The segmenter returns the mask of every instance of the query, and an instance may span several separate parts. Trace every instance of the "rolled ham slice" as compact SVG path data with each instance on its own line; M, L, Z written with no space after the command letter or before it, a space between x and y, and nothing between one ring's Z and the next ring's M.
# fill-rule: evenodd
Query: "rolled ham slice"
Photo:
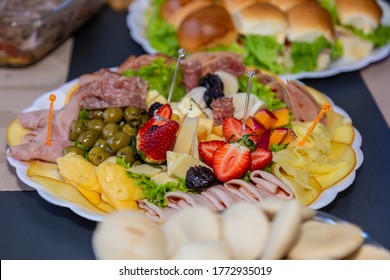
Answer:
M253 203L261 200L262 196L258 188L253 184L249 182L247 182L241 179L234 179L224 183L224 186L227 190L235 195L241 199L241 200Z
M216 208L220 211L230 207L234 204L243 200L240 198L231 192L230 192L222 185L217 185L212 187L211 187L202 192L201 194L210 200Z
M157 222L162 223L166 221L171 215L175 214L178 210L170 207L160 207L154 204L149 202L145 199L139 201L138 206L144 211L145 215L149 217L153 220Z
M17 115L17 118L21 125L25 128L35 129L42 128L46 126L48 122L48 118L49 112L48 110L43 109L41 110L33 111L21 113Z
M211 201L206 197L200 194L190 194L179 191L175 191L177 192L168 192L165 196L168 202L167 206L177 210L181 210L190 207L199 206L203 206L213 211L217 211L217 209Z
M285 199L290 199L294 197L294 193L290 187L272 174L262 170L257 170L251 172L250 176L251 180L259 190L263 198L269 197L273 197L273 196Z

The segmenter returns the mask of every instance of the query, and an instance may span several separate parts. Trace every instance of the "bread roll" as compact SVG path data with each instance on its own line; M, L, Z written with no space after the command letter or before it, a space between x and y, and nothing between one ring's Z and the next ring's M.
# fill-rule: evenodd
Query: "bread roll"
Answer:
M267 2L277 7L283 11L287 11L292 8L298 5L311 3L312 2L316 2L316 0L267 0Z
M191 13L196 11L201 8L214 3L216 1L210 0L195 0L197 1L190 0L165 0L161 7L161 15L163 19L172 25L176 28L178 28L185 17L186 17Z
M356 28L361 30L366 33L371 33L379 26L382 15L382 11L376 0L335 0L336 8L339 19L342 25L351 25Z
M237 36L237 32L230 15L225 8L217 5L209 5L198 10L188 15L182 22L177 33L179 45L187 51L190 52L194 52L220 45L228 45L235 41Z
M289 25L288 34L288 39L291 41L312 42L316 39L322 35L330 42L334 42L335 36L334 26L332 20L330 13L319 5L315 3L308 4L296 6L287 12L287 17Z
M237 30L242 34L248 35L248 34L264 36L275 36L277 40L280 44L284 43L287 31L287 19L285 13L278 8L272 5L265 3L259 3L254 5L246 7L246 8L236 13L233 17Z
M255 4L258 3L258 0L221 0L221 5L231 14L238 12L247 7Z

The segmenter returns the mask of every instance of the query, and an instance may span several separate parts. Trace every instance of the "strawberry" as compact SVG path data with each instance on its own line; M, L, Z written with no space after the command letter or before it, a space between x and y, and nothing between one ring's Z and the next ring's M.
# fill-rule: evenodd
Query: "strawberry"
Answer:
M242 177L244 175L251 165L251 154L249 148L241 145L237 143L227 143L216 149L214 153L212 161L212 165L214 172L216 176L219 181L224 182L229 181L229 180Z
M173 120L169 120L159 125L153 125L148 128L143 134L138 133L137 138L136 145L137 151L140 156L145 162L153 164L160 164L166 161L166 152L172 150L175 144L176 140L176 134L179 128L179 124Z
M138 134L142 134L141 135L147 131L151 126L156 125L161 125L165 123L168 118L169 120L172 116L172 110L169 104L165 104L158 109L155 114L156 118L154 117L150 118L139 130ZM161 117L161 120L158 119L158 117Z
M204 141L199 143L198 148L199 153L203 160L207 165L212 166L212 160L214 153L216 150L216 149L225 144L226 144L226 142L221 140L212 140L208 141Z
M226 117L222 125L223 134L225 138L228 142L235 142L242 138L245 135L250 135L249 139L250 139L255 143L257 142L258 138L258 137L254 131L248 126L241 121L233 117ZM245 127L245 132L244 130Z
M261 170L265 168L272 160L272 152L264 147L258 146L257 147L253 152L252 150L251 155L252 161L250 169L252 171L257 170Z

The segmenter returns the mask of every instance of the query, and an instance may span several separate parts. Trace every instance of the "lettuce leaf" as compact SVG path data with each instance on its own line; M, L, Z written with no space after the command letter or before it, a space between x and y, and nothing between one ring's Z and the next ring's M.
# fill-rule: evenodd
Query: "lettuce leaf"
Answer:
M261 99L261 100L267 104L267 109L272 110L270 111L277 109L286 107L285 103L279 99L277 99L274 93L269 87L261 83L256 79L252 79L252 82L251 93L255 95ZM245 75L243 75L238 78L239 84L239 92L245 92L247 91L248 83L248 77Z
M175 28L164 20L163 19L160 14L160 8L164 0L153 0L150 6L150 13L147 17L148 19L148 23L146 26L146 38L149 42L152 47L157 50L163 53L173 56L177 56L177 50L179 49L179 45L177 39L177 32Z
M291 42L291 56L294 62L291 72L294 73L310 71L315 71L317 65L317 61L318 57L323 50L328 48L331 52L334 58L340 55L341 49L339 49L339 44L336 51L332 51L333 46L330 42L326 40L324 36L317 37L317 39L310 43L306 42Z
M337 11L335 3L335 0L319 0L320 5L327 10L328 10L331 15L334 22L339 22L338 18Z
M167 201L164 195L169 192L182 191L188 193L200 193L192 189L187 188L185 184L185 178L177 178L175 182L169 182L165 184L159 185L149 178L143 174L142 175L128 172L128 174L135 179L137 186L142 187L142 194L143 198L147 199L147 201L153 203L158 206L163 207L167 206Z
M138 76L146 80L149 84L149 89L153 89L158 91L159 93L167 98L168 96L176 63L166 64L166 58L160 57L153 60L149 65L145 65L138 70L129 69L121 73L125 76ZM179 101L185 94L185 86L179 81L182 81L182 72L179 67L178 71L174 89L171 100L174 102Z
M284 46L278 43L275 37L271 36L264 36L248 35L243 39L247 52L246 56L244 58L244 64L267 69L278 74L285 73L286 71L285 67L279 64L277 61L278 56L282 53Z
M359 36L360 37L373 43L375 47L380 47L385 45L390 42L390 26L387 26L381 25L372 33L367 33L367 34L362 31L357 29L350 26L349 27L355 35Z

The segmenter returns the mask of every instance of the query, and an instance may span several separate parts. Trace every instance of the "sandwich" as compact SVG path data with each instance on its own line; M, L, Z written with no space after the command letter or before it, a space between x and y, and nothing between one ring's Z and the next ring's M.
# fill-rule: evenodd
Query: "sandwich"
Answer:
M275 73L284 73L286 69L283 67L284 46L287 33L288 22L285 13L275 6L267 3L260 3L246 7L242 10L236 11L233 15L233 20L238 31L241 35L241 40L243 43L247 52L244 57L244 62L248 65L257 65L263 68L268 69Z
M317 0L259 0L262 2L266 2L273 5L277 7L281 10L285 12L286 12L292 8L299 5L306 4L314 2L317 2Z
M390 41L390 27L382 25L381 22L383 15L382 9L376 0L320 0L321 5L327 9L332 14L335 25L337 37L343 48L343 54L342 59L345 61L353 61L362 59L371 54L376 47L380 47L386 44Z
M327 68L332 60L342 55L342 47L336 39L334 26L331 14L325 9L316 3L309 3L304 5L298 5L287 11L287 18L289 26L287 34L287 47L290 59L287 65L291 73L314 71L319 71Z

